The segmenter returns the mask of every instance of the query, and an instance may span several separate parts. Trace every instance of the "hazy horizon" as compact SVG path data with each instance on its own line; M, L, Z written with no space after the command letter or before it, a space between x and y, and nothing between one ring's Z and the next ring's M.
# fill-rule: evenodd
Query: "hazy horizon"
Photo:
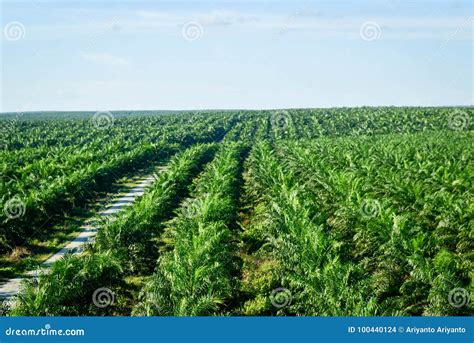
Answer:
M425 108L455 108L474 107L472 104L466 105L458 105L448 105L432 106L428 105L424 106L408 105L395 105L373 106L359 105L361 106L338 106L316 107L304 107L270 108L220 108L188 109L121 109L99 110L38 110L16 111L6 111L0 112L0 114L31 113L47 113L51 112L58 113L64 113L87 112L93 113L98 112L155 112L153 111L162 112L182 112L225 111L267 111L290 110L320 109L367 108Z
M321 108L375 106L412 106L416 107L469 106L473 104L472 5L470 1L453 1L419 0L407 2L367 0L355 3L348 1L226 1L222 2L198 1L115 1L7 1L2 1L1 63L2 67L0 112L53 111L95 111L172 110Z

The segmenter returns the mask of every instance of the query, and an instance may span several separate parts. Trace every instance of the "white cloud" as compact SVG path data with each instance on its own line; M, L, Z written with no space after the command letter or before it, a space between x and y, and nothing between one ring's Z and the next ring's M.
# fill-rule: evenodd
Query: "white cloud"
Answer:
M426 38L445 39L452 34L454 40L471 39L470 25L472 21L471 17L461 15L440 17L429 16L422 14L407 16L393 15L357 16L333 16L312 7L303 6L292 11L284 12L261 12L229 10L225 9L215 10L184 10L164 11L143 9L133 11L115 10L107 11L102 9L86 11L81 8L70 13L70 18L75 20L55 22L54 24L41 22L37 24L28 26L29 39L72 39L78 36L110 35L145 34L165 33L175 35L181 35L181 28L186 22L195 21L203 26L205 30L218 30L232 27L259 30L268 30L270 35L283 31L296 31L300 30L312 31L315 37L357 37L361 23L368 21L376 21L382 29L384 39L415 39ZM97 57L91 59L106 61L104 57ZM68 17L62 11L63 19Z
M174 29L191 20L196 21L206 28L221 26L237 26L263 30L280 31L310 30L321 36L328 37L346 37L357 36L361 24L369 20L377 22L386 33L385 38L410 38L414 39L423 38L441 38L453 31L461 32L454 39L464 39L469 38L469 32L460 30L460 28L471 22L468 17L458 17L435 18L424 16L407 16L403 17L391 16L361 17L352 16L340 17L326 16L320 11L309 8L303 8L292 13L269 14L265 13L254 14L242 12L222 10L207 11L198 11L186 14L174 12L146 11L138 11L123 21L123 26L131 31L143 29L152 31L168 28Z
M113 66L117 67L126 66L130 65L130 62L126 59L125 58L106 53L85 53L81 55L84 60L100 64L104 64L109 66Z
M180 12L169 12L159 11L141 10L134 13L140 19L138 22L132 19L128 24L128 26L133 27L135 26L140 27L157 28L164 27L175 27L183 24L191 20L196 21L205 26L213 26L240 25L256 22L259 20L257 16L235 11L223 10L215 10L207 12L192 12L188 13Z
M231 11L219 10L215 10L208 13L198 15L198 20L202 21L202 24L206 26L220 26L242 24L246 24L258 22L260 20L254 15L250 15L242 13Z

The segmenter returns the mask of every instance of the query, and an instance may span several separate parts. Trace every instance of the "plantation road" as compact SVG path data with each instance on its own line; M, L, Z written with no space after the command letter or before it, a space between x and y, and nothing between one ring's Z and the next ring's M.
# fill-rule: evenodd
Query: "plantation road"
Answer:
M120 212L126 207L132 205L139 196L143 195L146 189L155 181L155 177L151 175L139 179L135 185L123 193L117 193L123 195L114 199L104 210L100 211L93 217L87 219L81 227L82 230L77 237L60 250L51 256L42 263L42 269L30 271L26 274L30 277L36 277L38 273L44 271L52 264L68 253L77 254L82 252L86 244L92 241L98 230L99 225L97 225L100 219L110 218ZM7 299L19 292L22 278L18 277L7 280L0 285L0 299ZM157 168L161 171L167 169L162 167Z

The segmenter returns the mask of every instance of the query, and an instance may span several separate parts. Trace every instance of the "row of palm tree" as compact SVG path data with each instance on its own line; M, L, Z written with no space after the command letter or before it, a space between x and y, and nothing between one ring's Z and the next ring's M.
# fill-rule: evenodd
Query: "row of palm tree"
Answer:
M237 219L239 187L242 163L246 149L241 143L230 143L224 145L196 182L192 196L184 202L173 220L168 223L163 237L164 245L155 272L146 283L133 313L137 315L210 315L225 312L236 292L236 278L238 270L234 238L236 234L234 224Z
M165 221L169 219L175 209L188 192L188 188L195 176L201 171L203 167L213 156L217 147L214 143L208 144L198 144L173 157L164 171L158 174L152 188L132 206L120 214L114 221L108 222L99 230L93 249L98 252L110 252L120 261L123 268L130 274L146 273L150 274L153 270L158 256L158 241Z
M6 252L18 245L27 244L29 238L48 229L53 222L63 217L65 213L75 207L83 205L95 191L106 190L120 177L160 159L164 159L176 150L175 146L164 144L152 145L144 144L131 150L121 153L116 149L112 151L106 156L97 156L98 160L89 161L76 169L71 165L69 174L58 176L47 184L45 179L44 186L36 191L11 195L2 194L2 204L5 209L0 215L0 252ZM10 218L8 201L16 196L22 204L23 212L21 216Z
M128 131L137 123L132 117L132 124L123 123L112 133L97 134L97 138L83 146L69 145L60 147L52 153L25 164L21 162L9 165L7 161L2 161L3 174L0 183L0 197L2 208L8 207L10 199L18 199L22 208L22 215L11 218L7 210L0 212L0 252L6 253L12 250L15 246L28 244L28 240L32 238L33 233L40 234L61 218L73 208L83 205L94 196L94 192L108 190L114 182L125 175L160 161L164 161L179 149L198 142L211 142L220 140L233 124L230 116L215 118L202 118L197 124L188 118L185 126L175 127L179 124L164 125L160 119L160 128L154 131L146 126L137 128L134 133ZM8 152L9 157L17 153L13 150ZM82 131L88 132L91 128L85 127ZM31 148L23 148L26 150L32 153ZM141 124L147 124L146 117ZM77 129L74 121L72 127ZM45 148L38 147L42 152Z
M117 313L126 314L128 304L121 299L126 296L130 296L128 287L125 280L127 276L151 272L155 264L158 251L157 238L161 235L162 222L170 218L174 209L187 192L193 178L214 154L216 146L212 144L194 146L174 156L171 160L166 170L159 174L152 188L132 206L120 214L115 220L102 223L95 244L82 255L69 255L55 263L47 273L41 273L38 278L26 281L14 302L14 306L10 313L16 315L103 315ZM106 289L109 296L114 298L115 303L103 308L94 303L94 292L99 289Z
M469 166L472 156L472 134L443 132L358 138L322 139L314 141L287 142L279 147L280 161L284 161L285 168L296 174L298 179L305 180L305 186L310 192L312 201L319 205L315 221L331 233L332 240L340 245L340 258L344 261L356 261L364 271L364 278L369 279L372 292L376 295L380 313L386 314L445 315L465 314L473 310L468 306L456 307L449 304L449 292L459 287L470 291L474 261L470 253L472 229L470 225L473 170Z
M351 136L386 134L399 133L411 133L429 131L452 130L472 130L474 126L474 111L472 107L462 107L458 108L448 107L443 108L415 107L361 107L359 108L304 109L288 111L295 129L297 138L307 138L311 139L322 137ZM287 135L286 138L293 138Z
M33 138L27 139L23 131L4 154L14 167L1 165L11 179L0 184L3 202L14 184L32 191L22 194L27 203L25 216L12 220L1 217L0 236L7 248L15 245L44 219L53 214L61 216L65 210L91 197L89 189L105 188L121 175L157 160L164 161L177 151L186 148L171 159L167 170L159 174L153 188L114 221L103 223L93 246L85 255L67 257L53 266L52 271L30 282L21 293L11 314L45 315L100 314L130 314L131 308L136 315L205 315L228 314L263 315L464 315L473 313L472 305L452 306L453 290L472 292L473 249L472 222L473 139L471 129L472 108L457 109L467 118L464 127L448 127L451 108L361 108L275 111L241 111L118 118L111 132L102 136L74 133L76 138L55 137L58 133L40 132L45 123L21 123L32 130ZM91 303L94 291L106 287L116 296L115 304L104 309ZM70 124L70 130L77 130L78 121L70 119L60 123L58 127ZM243 165L245 183L242 206L239 200ZM36 183L27 176L33 169L41 176ZM250 143L253 148L247 161L243 163ZM220 145L195 143L223 141ZM12 157L18 147L18 162ZM243 229L242 234L236 225L239 221Z
M377 314L374 295L370 294L368 280L360 278L364 270L353 261L342 261L339 255L340 246L333 240L330 232L315 220L318 216L318 204L314 202L307 188L291 171L284 168L282 163L276 156L269 143L263 142L254 147L247 162L246 181L246 197L249 202L247 206L252 208L248 219L244 226L244 238L247 250L241 287L248 299L239 312L248 315L372 315Z

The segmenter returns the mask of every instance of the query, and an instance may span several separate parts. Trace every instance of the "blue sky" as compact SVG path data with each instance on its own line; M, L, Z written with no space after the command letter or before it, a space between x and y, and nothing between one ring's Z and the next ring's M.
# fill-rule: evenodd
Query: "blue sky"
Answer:
M239 108L269 108L398 105L434 106L445 105L473 105L473 67L472 44L473 14L471 1L414 1L392 0L364 1L97 1L4 1L2 7L1 67L1 111L61 110L179 109Z

